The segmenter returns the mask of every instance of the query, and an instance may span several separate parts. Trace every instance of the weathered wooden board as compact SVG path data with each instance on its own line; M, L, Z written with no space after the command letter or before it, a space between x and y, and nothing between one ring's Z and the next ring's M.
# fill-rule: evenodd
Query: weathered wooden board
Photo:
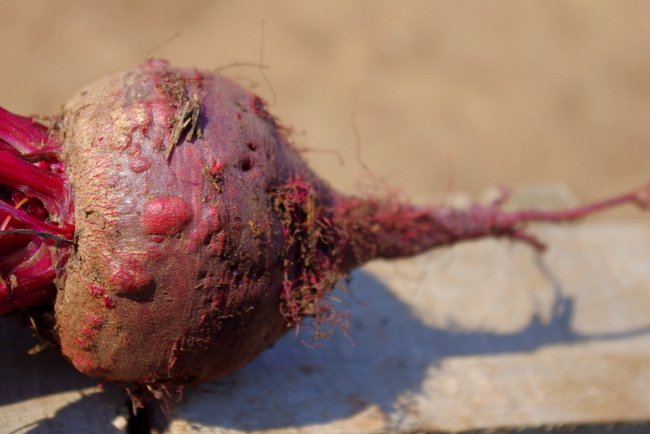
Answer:
M350 310L349 336L337 333L318 348L309 348L290 335L244 369L227 378L187 391L182 402L173 404L164 429L169 433L232 433L243 432L304 433L362 433L386 431L443 430L590 422L650 420L650 226L639 223L587 223L580 225L534 228L552 247L539 257L526 246L493 240L463 245L394 263L376 262L355 274L350 293L336 292L342 310ZM126 413L125 397L112 385L98 392L95 380L84 378L49 351L34 355L25 354L33 343L29 330L17 330L13 321L1 320L0 331L2 369L0 373L0 433L119 433Z

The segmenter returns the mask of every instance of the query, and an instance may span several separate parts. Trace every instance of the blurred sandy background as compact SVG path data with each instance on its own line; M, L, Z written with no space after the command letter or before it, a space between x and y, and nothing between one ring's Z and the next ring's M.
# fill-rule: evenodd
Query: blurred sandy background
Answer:
M22 114L53 114L82 85L152 57L166 58L178 65L212 69L236 63L264 64L271 89L255 66L230 67L224 71L258 92L272 104L271 111L295 129L297 144L322 151L306 154L314 168L340 190L354 191L364 172L356 157L355 125L359 136L361 158L376 175L401 188L415 201L437 202L453 178L453 190L462 190L476 196L488 186L568 183L581 200L590 200L636 186L650 179L650 2L545 1L541 2L491 1L271 1L132 0L92 1L4 1L0 1L0 60L0 105ZM638 215L628 210L610 217ZM336 153L346 162L342 167Z

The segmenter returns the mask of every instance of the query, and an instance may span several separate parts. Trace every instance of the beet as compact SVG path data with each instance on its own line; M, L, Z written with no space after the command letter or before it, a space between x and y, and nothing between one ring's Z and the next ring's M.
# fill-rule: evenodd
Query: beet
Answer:
M150 60L128 72L113 75L81 90L64 108L49 130L33 120L0 110L0 314L31 305L41 335L48 339L83 373L126 385L136 398L146 389L158 395L229 374L246 364L306 318L312 318L315 336L327 332L319 325L346 321L328 302L326 294L354 268L374 258L393 258L413 255L435 247L488 236L506 237L544 247L523 229L527 221L566 221L627 201L648 206L648 188L585 207L555 212L532 210L508 213L499 210L500 202L462 210L414 206L390 196L363 198L338 194L310 170L288 139L288 133L266 109L262 100L229 79L214 73L174 68L164 61Z

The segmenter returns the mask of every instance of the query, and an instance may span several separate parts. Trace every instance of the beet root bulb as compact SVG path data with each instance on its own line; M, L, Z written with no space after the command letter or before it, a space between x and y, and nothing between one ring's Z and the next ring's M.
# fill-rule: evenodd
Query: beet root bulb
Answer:
M164 61L151 60L125 73L113 75L81 90L64 108L49 130L30 119L0 111L0 313L37 303L53 311L45 333L78 370L86 374L127 385L134 392L149 389L157 395L227 375L247 363L308 316L318 325L343 321L325 296L352 269L372 259L407 256L463 240L494 236L525 241L540 249L543 245L523 230L527 221L566 221L627 201L648 207L648 188L574 210L551 212L533 210L505 213L496 204L462 210L412 206L390 198L362 198L337 194L313 173L288 141L288 132L266 110L262 100L222 75L172 67Z

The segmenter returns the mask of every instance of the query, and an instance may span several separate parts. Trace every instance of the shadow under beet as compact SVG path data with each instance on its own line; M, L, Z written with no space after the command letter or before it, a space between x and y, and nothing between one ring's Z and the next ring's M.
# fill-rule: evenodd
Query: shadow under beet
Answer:
M6 405L42 396L73 390L96 386L100 381L81 374L57 352L48 347L33 354L29 354L30 350L36 347L39 343L33 332L24 321L13 318L0 317L0 383L0 406Z
M291 335L287 336L259 358L232 376L206 384L199 390L189 390L174 412L190 423L249 431L327 423L356 414L372 405L378 405L386 414L399 409L405 392L419 392L431 366L436 366L446 357L525 352L530 352L551 344L567 344L596 340L616 340L650 333L650 326L618 333L586 335L574 332L571 327L574 310L574 299L562 295L561 287L540 262L540 269L548 278L556 294L551 320L544 323L538 315L533 316L526 328L511 334L429 327L413 316L408 306L401 302L381 283L368 274L360 271L355 272L351 297L339 290L333 295L355 309L350 320L349 338L339 333L323 343L320 348L308 348Z
M231 376L186 390L183 400L173 404L167 422L178 417L202 425L249 431L302 426L327 423L356 414L376 404L387 414L397 409L405 392L419 392L431 365L436 367L445 357L523 352L529 352L550 344L568 344L593 340L614 340L650 333L650 326L618 333L585 335L574 332L571 327L574 305L574 299L562 295L561 287L540 263L542 272L546 273L556 294L551 320L545 323L537 316L533 316L525 328L511 334L429 327L413 316L408 306L396 298L382 283L363 271L355 272L351 296L338 290L333 294L353 310L348 338L339 332L316 348L309 348L290 334L250 364ZM14 351L11 364L24 367L22 374L30 378L12 378L0 369L0 405L35 397L39 390L44 394L96 385L97 381L77 373L55 354L31 356ZM93 433L116 433L111 423L117 408L101 408L104 402L123 406L123 397L117 388L110 387L103 394L87 396L59 410L54 417L40 422L27 432L34 434L50 432L53 425L64 432L77 432L74 423L79 412L96 412L86 416L96 421ZM7 332L7 324L1 324L0 344L17 346L26 351L31 345L24 342L29 331L13 335ZM14 393L6 400L3 389L23 387L26 380L30 385L21 393ZM60 379L42 389L39 383L55 373ZM98 430L103 423L105 431Z

